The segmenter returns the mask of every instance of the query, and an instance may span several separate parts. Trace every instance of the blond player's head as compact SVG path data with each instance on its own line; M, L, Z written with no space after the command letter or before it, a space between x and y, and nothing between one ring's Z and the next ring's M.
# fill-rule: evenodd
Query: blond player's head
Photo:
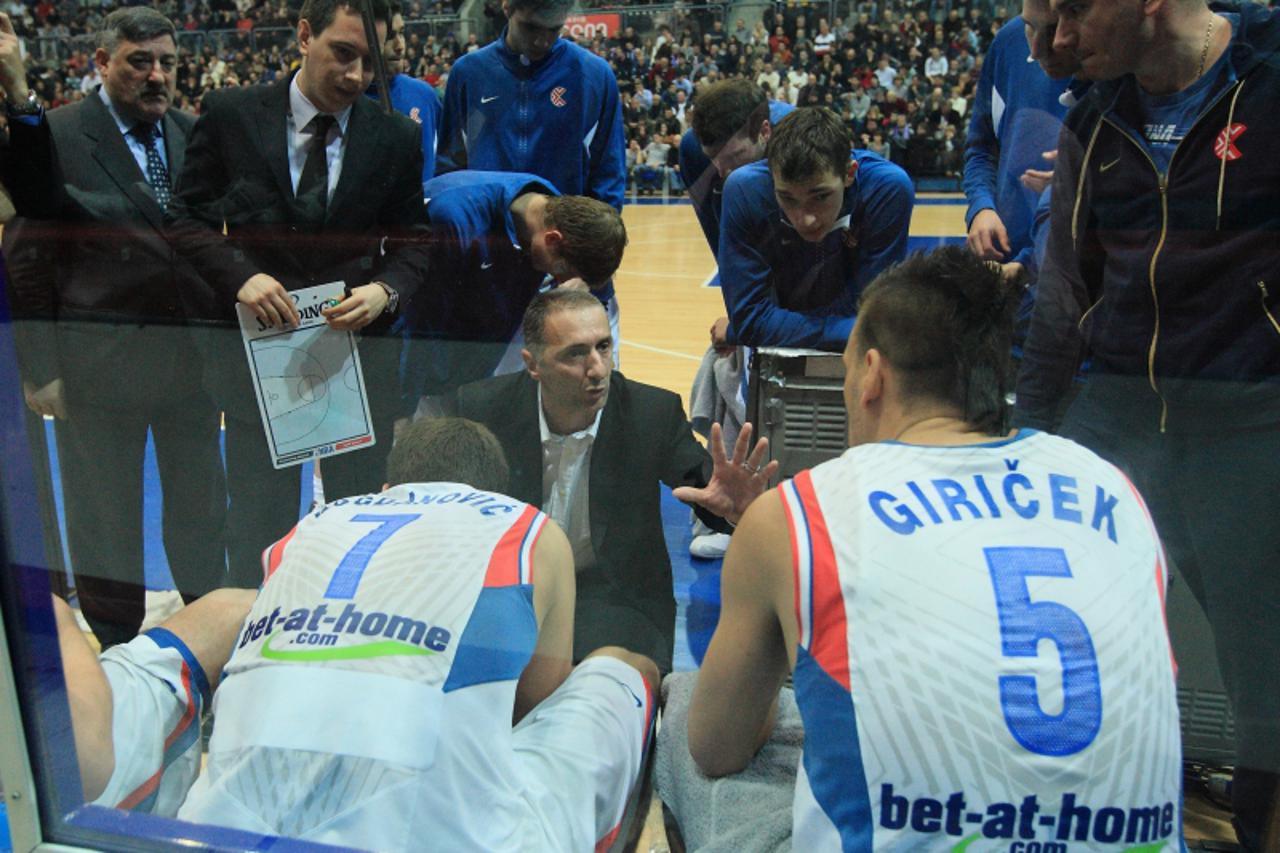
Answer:
M483 425L465 418L422 418L410 424L397 440L388 457L387 480L389 486L418 482L458 482L481 490L505 493L509 482L509 469L501 446L496 437Z

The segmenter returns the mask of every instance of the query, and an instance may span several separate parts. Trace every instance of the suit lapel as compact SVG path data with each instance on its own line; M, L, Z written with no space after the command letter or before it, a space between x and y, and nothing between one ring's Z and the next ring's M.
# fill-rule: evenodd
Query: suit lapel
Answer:
M120 189L123 194L136 206L151 225L159 231L163 229L163 214L157 201L117 125L106 106L96 92L84 99L81 125L84 136L89 140L88 147L92 155L103 171Z
M608 508L612 506L614 497L631 497L618 495L619 484L636 481L635 472L625 471L628 461L625 449L625 430L627 425L623 422L622 405L622 378L615 372L611 375L609 397L601 416L601 422L591 451L589 482L591 540L598 560L602 559L602 548L608 526Z
M259 113L253 122L258 134L259 147L276 180L278 189L284 199L292 206L294 194L290 172L287 139L287 123L289 112L289 90L292 76L278 83L264 88L259 105Z
M171 185L176 186L177 176L181 174L185 159L185 152L187 141L187 134L183 126L167 112L163 121L167 161Z
M381 137L377 120L379 107L363 95L353 105L347 125L345 147L339 179L332 198L326 209L326 222L342 221L345 207L355 191L364 188L364 183L375 175L369 166L379 162L378 151L381 146Z
M514 497L541 507L543 502L542 485L542 447L538 411L537 384L522 371L512 394L514 416L511 420L511 445L514 450L509 461L511 468L511 486Z

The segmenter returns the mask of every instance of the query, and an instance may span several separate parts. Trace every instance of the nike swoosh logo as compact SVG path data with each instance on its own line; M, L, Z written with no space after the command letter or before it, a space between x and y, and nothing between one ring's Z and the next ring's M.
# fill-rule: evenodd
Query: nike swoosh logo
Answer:
M1099 171L1101 173L1105 172L1114 166L1119 163L1121 158L1117 158L1109 163L1104 164L1100 166Z
M493 262L485 262L480 265L480 270L487 270L493 266Z
M366 659L393 656L433 656L436 652L400 641L392 640L380 641L361 645L335 648L322 648L292 651L277 649L271 644L281 634L277 632L268 635L261 652L264 658L272 660L303 662Z
M482 96L480 100L481 104L486 104L492 101L497 100L499 96L490 96L486 97Z
M628 685L622 684L624 688L631 696L635 700L637 708L642 708L643 704L642 700L634 693Z

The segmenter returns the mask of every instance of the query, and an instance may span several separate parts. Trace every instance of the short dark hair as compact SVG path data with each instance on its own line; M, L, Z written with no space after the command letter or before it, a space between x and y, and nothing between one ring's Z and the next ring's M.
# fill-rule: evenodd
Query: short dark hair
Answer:
M918 253L882 272L862 293L855 332L860 356L874 347L894 369L904 375L903 392L909 398L945 402L963 412L966 422L992 436L1006 432L1009 412L1007 397L1011 388L1011 353L1013 318L1018 299L1016 288L1006 282L998 269L978 258L964 246L946 246L927 253Z
M332 24L339 8L346 9L353 14L362 15L362 4L357 0L304 0L299 15L299 20L304 19L308 21L313 35L319 35ZM390 30L391 22L391 8L388 0L369 0L375 22L382 21Z
M459 482L481 490L505 493L509 485L509 469L500 443L490 430L479 423L461 418L445 417L427 417L413 422L404 430L391 449L387 463L387 481L392 487L404 483Z
M174 39L176 44L176 30L173 21L153 8L142 6L135 6L118 9L107 16L99 35L99 45L109 53L113 53L122 41L138 43L149 41L166 35Z
M565 261L592 287L601 287L613 276L620 264L627 241L626 229L621 216L613 207L601 201L583 196L552 196L547 199L545 214L546 225L559 231L564 238L559 250Z
M845 176L852 154L853 137L849 126L831 109L824 107L798 108L781 120L773 130L766 148L766 155L771 173L788 181L801 181L826 173Z
M732 78L713 83L697 93L693 101L690 125L700 145L709 150L718 149L740 131L745 131L751 141L758 139L763 122L770 116L767 95L761 87L745 79Z
M547 12L556 13L563 12L567 14L576 4L577 0L507 0L507 7L509 12L524 10L537 14L542 14Z
M557 312L571 310L584 310L594 308L604 311L604 306L596 296L580 289L556 288L537 295L528 306L523 317L522 328L526 348L537 357L546 345L545 328L547 318Z

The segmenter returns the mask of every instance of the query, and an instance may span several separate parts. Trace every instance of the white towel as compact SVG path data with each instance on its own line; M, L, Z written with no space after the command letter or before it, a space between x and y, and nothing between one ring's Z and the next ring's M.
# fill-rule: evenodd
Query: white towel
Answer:
M714 780L699 772L689 752L687 728L689 706L697 672L670 674L661 685L665 700L653 771L654 789L678 821L687 850L708 853L754 853L758 851L787 851L791 849L792 807L795 781L803 746L803 727L791 687L780 692L777 723L769 741L742 772Z

